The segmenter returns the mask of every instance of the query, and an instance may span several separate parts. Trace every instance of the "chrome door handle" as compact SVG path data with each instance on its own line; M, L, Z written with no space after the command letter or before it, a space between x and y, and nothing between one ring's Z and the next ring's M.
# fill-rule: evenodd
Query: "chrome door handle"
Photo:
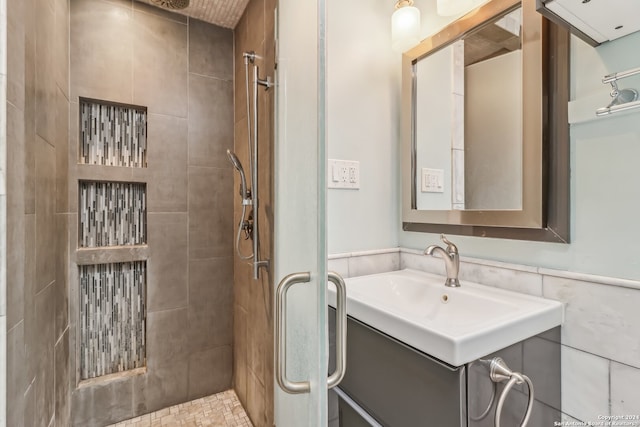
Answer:
M346 286L342 277L338 274L334 272L328 272L328 279L336 285L336 370L328 378L327 382L329 390L341 382L345 374L346 368L347 327L346 292Z
M310 272L296 273L290 274L283 278L277 287L275 312L276 320L275 339L276 379L279 385L285 392L293 394L310 393L310 384L308 381L298 382L290 381L286 376L286 293L291 286L298 283L305 283L310 281Z

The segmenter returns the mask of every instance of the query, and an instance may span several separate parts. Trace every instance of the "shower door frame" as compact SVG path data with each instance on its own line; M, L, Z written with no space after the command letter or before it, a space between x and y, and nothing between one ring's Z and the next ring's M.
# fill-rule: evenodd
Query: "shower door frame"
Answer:
M327 384L328 350L326 289L327 283L326 200L325 81L325 0L279 0L276 12L276 49L277 53L275 151L274 277L276 284L292 273L309 273L309 281L293 285L286 295L284 308L287 324L282 336L285 344L284 359L284 378L305 386L297 394L285 391L274 380L274 407L275 423L280 427L327 426ZM275 360L277 373L279 360Z

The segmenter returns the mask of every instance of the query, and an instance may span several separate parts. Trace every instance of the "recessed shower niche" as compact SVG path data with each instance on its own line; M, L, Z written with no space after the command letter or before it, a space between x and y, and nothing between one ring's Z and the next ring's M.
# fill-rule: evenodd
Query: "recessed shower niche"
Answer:
M126 105L83 98L80 98L80 133L78 155L78 164L131 167L147 167L147 107Z
M146 261L79 266L80 276L80 319L80 375L83 380L134 369L145 366L146 354L145 344L146 302Z
M110 102L81 98L79 105L79 138L77 163L81 177L78 181L78 236L76 256L78 267L78 337L76 348L80 381L142 368L146 366L147 222L147 184L143 182L129 182L131 171L147 168L147 107L124 105Z

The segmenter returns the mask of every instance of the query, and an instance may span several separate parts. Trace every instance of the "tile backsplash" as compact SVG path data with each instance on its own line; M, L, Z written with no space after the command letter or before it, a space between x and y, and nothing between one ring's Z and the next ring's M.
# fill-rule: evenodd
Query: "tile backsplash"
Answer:
M146 215L147 211L146 196L146 184L138 183L80 181L79 186L80 204L79 208L80 214L79 246L85 248L127 245L138 245L146 243L147 234Z
M123 106L80 98L80 133L78 154L79 156L78 163L82 164L112 166L135 167L147 167L147 110L143 107Z
M80 312L79 342L81 379L87 379L133 369L144 366L146 358L145 350L146 346L146 261L79 266L80 294L79 298Z
M574 422L601 422L598 417L614 415L631 415L640 414L640 402L637 391L637 385L640 380L640 343L637 332L640 328L640 282L631 280L606 277L477 259L461 257L460 279L500 288L561 301L565 304L565 319L561 330L562 384L562 419ZM337 272L345 278L409 268L445 276L444 262L440 259L423 255L422 251L400 248L383 250L329 255L329 269Z

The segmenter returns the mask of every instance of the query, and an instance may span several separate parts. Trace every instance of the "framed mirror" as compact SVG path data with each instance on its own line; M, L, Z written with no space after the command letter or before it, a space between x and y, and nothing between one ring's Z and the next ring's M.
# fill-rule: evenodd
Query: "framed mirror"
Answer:
M569 85L569 36L567 32L544 18L535 11L535 0L490 0L403 54L402 131L403 230L562 242L569 242L569 138L567 112Z

